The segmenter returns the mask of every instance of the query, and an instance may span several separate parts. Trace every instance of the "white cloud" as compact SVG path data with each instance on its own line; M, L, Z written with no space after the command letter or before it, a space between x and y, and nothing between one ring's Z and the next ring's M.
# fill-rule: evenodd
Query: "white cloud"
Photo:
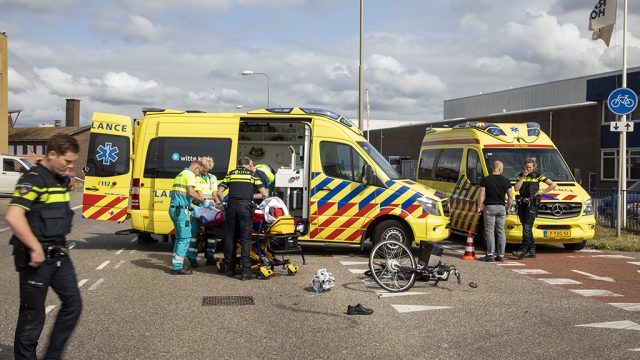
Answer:
M396 59L392 57L378 54L375 54L369 57L370 73L371 78L378 82L378 86L383 87L387 90L394 89L405 95L418 96L438 93L445 90L446 86L438 76L426 73L420 70L416 70L410 71Z
M475 31L486 32L489 28L487 24L479 19L476 15L468 14L465 14L460 21L460 25L463 30Z
M573 76L579 73L591 73L606 70L604 66L598 61L599 45L589 39L582 38L576 25L571 23L560 24L557 18L544 13L538 13L526 12L524 23L508 22L504 30L504 36L511 41L512 46L518 45L520 53L531 61L553 65L555 75L560 73Z
M536 64L523 61L517 61L508 55L504 55L497 57L481 57L473 61L472 66L473 68L485 73L503 76L513 76L523 72L534 75L540 72L540 66Z
M154 24L149 20L141 16L137 15L131 15L128 20L128 22L124 25L122 35L126 38L137 39L147 41L156 41L160 40L164 31L161 27Z
M17 93L27 91L33 88L32 84L24 77L11 67L8 67L8 75L9 91L15 92Z

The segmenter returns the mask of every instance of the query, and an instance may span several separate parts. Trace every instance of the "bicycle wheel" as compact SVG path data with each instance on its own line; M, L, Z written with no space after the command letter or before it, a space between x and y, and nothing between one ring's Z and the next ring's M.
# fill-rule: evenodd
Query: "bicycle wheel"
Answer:
M370 254L369 261L369 269L373 278L378 285L385 290L391 292L400 292L408 290L414 285L416 277L416 261L409 248L405 245L392 240L388 240L379 243L374 246Z

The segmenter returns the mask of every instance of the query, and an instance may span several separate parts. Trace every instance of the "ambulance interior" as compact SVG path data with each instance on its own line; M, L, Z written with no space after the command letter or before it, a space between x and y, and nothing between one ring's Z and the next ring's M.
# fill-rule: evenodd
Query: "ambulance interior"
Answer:
M238 145L238 157L246 156L252 159L254 164L267 164L272 167L276 176L274 195L279 197L285 202L291 215L304 219L308 219L308 194L309 154L311 131L309 124L300 121L292 122L257 121L254 119L241 121Z

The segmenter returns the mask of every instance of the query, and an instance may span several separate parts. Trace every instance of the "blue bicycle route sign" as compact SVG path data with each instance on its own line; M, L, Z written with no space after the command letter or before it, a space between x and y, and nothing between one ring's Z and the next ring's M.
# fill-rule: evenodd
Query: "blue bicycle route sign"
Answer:
M636 109L638 101L638 97L634 91L628 88L617 88L610 93L607 103L608 107L614 114L619 115L626 115L632 112Z

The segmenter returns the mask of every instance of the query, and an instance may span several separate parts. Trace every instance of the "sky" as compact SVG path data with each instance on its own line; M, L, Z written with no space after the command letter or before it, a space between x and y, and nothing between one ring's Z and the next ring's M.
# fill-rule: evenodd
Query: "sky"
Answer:
M236 112L267 107L267 93L271 107L317 107L332 110L357 121L358 116L359 0L106 0L0 0L0 30L7 33L9 52L9 108L22 110L16 126L23 127L52 124L54 119L64 119L65 98L81 99L81 125L88 125L94 112L114 113L140 118L143 106L221 112ZM588 26L589 15L597 0L364 0L364 85L368 90L372 128L392 123L380 120L393 120L407 123L441 121L444 100L605 72L622 68L622 0L619 1L618 21L609 48L601 40L593 41ZM629 3L627 46L629 67L640 66L640 2ZM241 76L244 69L267 74L261 75Z

